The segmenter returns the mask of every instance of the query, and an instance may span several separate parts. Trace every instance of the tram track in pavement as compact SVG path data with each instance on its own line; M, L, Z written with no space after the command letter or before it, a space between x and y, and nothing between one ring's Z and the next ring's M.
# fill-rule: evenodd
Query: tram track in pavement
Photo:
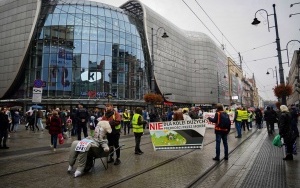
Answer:
M198 150L194 149L196 150L190 150L181 154L160 162L152 165L145 169L141 169L140 171L136 173L130 174L122 178L111 183L107 182L108 183L102 186L103 187L111 187L118 186L122 185L122 183L129 181L143 174L146 174L151 171L159 168L176 161L177 160L192 153ZM67 160L57 162L48 164L44 164L31 168L29 168L8 173L0 175L0 177L5 177L3 176L9 177L10 175L12 176L19 173L36 170L66 163L69 161ZM125 146L126 144L130 145L122 148L122 150L126 150L134 148L134 145L131 145L127 143L129 142L133 143L132 142L133 139L124 139L123 141L123 145L125 142ZM203 145L206 146L215 142L214 138L213 140L208 142ZM146 142L141 145L147 145L153 143L151 142ZM68 151L57 152L56 154L63 153L61 152L66 152ZM194 182L201 180L201 178L197 178L198 179ZM251 135L247 137L247 139L252 136L253 132ZM229 134L233 134L236 132L234 131ZM207 170L206 174L210 172ZM231 153L236 149L236 147L234 150L229 153ZM211 171L214 168L210 168ZM48 154L43 154L46 155L50 155ZM241 144L239 146L243 144L241 142Z

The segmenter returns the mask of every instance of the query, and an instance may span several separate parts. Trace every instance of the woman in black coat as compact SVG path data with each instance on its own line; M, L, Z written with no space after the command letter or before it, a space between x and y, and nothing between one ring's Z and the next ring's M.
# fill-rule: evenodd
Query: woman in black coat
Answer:
M288 109L286 105L281 105L280 108L281 113L279 117L279 121L278 125L279 127L279 133L281 137L282 138L283 138L287 148L287 154L285 158L282 159L285 160L293 160L293 150L294 136L293 131L291 125L291 116Z

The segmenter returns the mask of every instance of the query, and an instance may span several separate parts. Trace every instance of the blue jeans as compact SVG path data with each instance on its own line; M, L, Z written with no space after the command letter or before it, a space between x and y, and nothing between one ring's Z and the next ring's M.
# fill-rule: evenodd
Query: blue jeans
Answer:
M56 134L51 134L51 146L52 144L55 149L57 146L57 141L58 135Z
M37 124L40 125L40 126L43 131L44 127L42 122L42 118L37 118Z
M241 123L243 122L239 121L236 121L235 123L237 132L237 136L240 137L242 136L241 131Z
M228 158L228 149L227 134L221 133L217 133L216 136L216 158L218 158L219 160L220 156L220 149L221 139L222 139L224 147L224 157L227 158Z

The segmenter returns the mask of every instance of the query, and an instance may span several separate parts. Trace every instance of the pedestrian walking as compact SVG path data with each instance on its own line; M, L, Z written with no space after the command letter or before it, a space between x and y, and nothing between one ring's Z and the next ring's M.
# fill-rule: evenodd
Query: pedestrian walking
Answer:
M220 127L220 123L222 122L221 115L221 113L226 113L224 110L223 105L221 104L217 104L216 109L217 107L216 112L214 118L209 117L208 120L214 123L215 123L215 127L216 143L216 155L213 159L213 160L218 161L220 160L220 146L221 140L222 140L224 147L224 159L227 160L228 160L228 147L227 136L230 130L223 128ZM227 114L228 118L230 117Z
M51 142L50 147L53 148L53 151L56 151L57 145L58 134L62 133L61 132L62 126L62 122L60 117L59 116L58 112L55 110L54 110L51 117L49 117L49 122L48 124L50 125L49 129L49 133L51 136Z
M281 113L280 114L278 126L279 130L279 134L283 139L285 144L287 148L286 156L282 159L285 160L293 160L293 145L295 141L296 136L291 126L291 119L292 119L288 109L286 105L281 105L280 108Z
M261 129L262 127L262 120L263 116L261 110L258 108L256 108L255 113L255 118L257 129Z
M18 111L15 111L13 115L12 121L12 125L11 132L16 132L18 129L20 122L20 115Z
M143 134L144 128L143 128L147 123L148 122L143 119L142 109L139 107L137 107L133 116L132 121L133 130L135 138L135 154L139 155L143 154L143 151L141 151L140 146L141 138Z
M89 117L88 111L84 108L83 109L83 104L81 103L78 104L78 109L76 113L77 130L77 136L78 140L81 140L81 134L82 130L85 138L86 137L88 136L87 131L87 124Z
M110 148L115 148L113 149L117 151L116 152L112 152L109 158L108 163L110 163L114 162L114 165L118 165L121 163L120 158L120 151L119 142L121 126L121 118L120 114L116 111L114 109L112 104L111 103L107 103L109 104L106 104L106 111L102 119L103 120L109 121L109 123L112 129L112 132L109 134L107 134L108 144ZM114 153L116 153L116 160L114 160Z
M37 125L40 126L40 127L43 132L44 128L43 123L42 124L43 113L40 108L37 113Z
M241 138L242 136L241 130L242 122L242 112L241 107L238 107L235 112L235 115L234 120L237 132L237 134L236 138Z
M297 137L299 137L298 122L298 114L299 114L298 110L294 104L292 104L291 107L291 125L294 132Z
M6 144L8 136L9 122L8 115L6 113L6 108L1 108L0 113L0 149L9 149L9 148Z
M247 126L247 128L248 132L249 130L248 117L248 113L245 107L243 107L241 117L242 115L242 124L243 130L244 132Z
M130 132L130 125L131 115L126 108L125 110L122 117L123 121L124 129L124 135L126 135L126 128L127 130L127 134L131 133Z

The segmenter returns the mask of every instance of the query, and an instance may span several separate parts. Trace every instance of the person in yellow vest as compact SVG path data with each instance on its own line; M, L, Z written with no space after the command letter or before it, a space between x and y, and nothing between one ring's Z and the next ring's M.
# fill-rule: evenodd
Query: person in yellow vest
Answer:
M242 136L241 132L242 116L242 112L241 107L238 107L235 112L235 114L234 121L236 126L237 134L236 138L241 138Z
M131 120L130 114L126 108L125 110L122 117L124 126L124 135L126 135L126 127L127 129L127 134L131 133L130 132L130 118Z
M102 116L102 120L103 120L109 121L109 123L112 129L112 132L109 134L107 134L107 138L109 147L112 148L114 147L117 159L114 161L113 154L114 156L114 151L110 156L108 163L110 163L114 162L114 166L115 165L119 165L121 162L119 158L120 158L120 151L119 142L121 126L121 117L119 113L115 110L114 109L112 104L111 103L107 103L109 104L106 104L106 111L104 115Z
M242 112L242 123L243 131L245 131L246 126L248 131L249 131L248 117L248 113L245 107L243 107Z
M135 113L132 118L132 125L135 138L135 154L139 155L143 154L143 153L140 148L141 137L143 134L143 126L148 122L144 120L142 114L142 108L138 107L137 107L135 111Z

